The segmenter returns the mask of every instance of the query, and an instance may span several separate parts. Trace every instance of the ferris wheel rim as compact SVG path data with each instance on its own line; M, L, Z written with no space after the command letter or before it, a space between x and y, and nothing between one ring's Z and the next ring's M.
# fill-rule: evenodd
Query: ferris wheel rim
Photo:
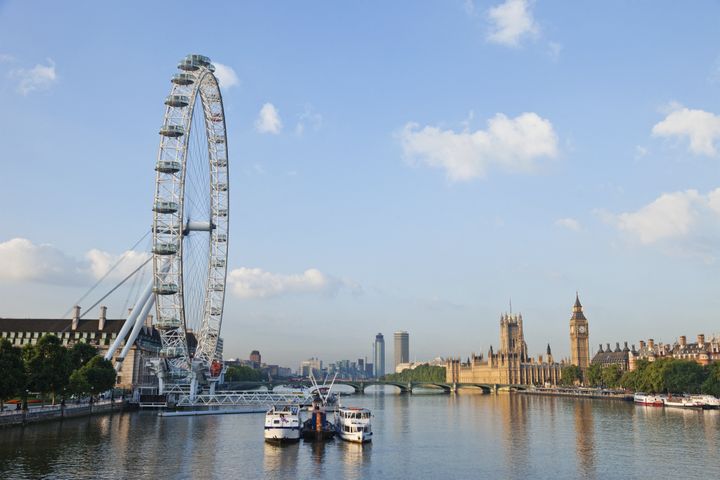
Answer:
M162 348L161 354L168 362L171 372L185 377L193 372L193 364L199 363L207 369L218 357L227 277L227 247L229 222L227 133L222 95L210 58L197 55L187 55L178 66L181 71L173 76L173 86L167 99L156 168L153 226L153 266L156 313L155 325L160 332ZM202 294L203 312L199 331L194 332L198 343L191 357L187 336L188 330L184 268L186 237L191 228L190 221L186 226L185 219L188 155L197 100L204 120L210 186L209 204L210 218L206 226L210 238L207 262L208 273Z

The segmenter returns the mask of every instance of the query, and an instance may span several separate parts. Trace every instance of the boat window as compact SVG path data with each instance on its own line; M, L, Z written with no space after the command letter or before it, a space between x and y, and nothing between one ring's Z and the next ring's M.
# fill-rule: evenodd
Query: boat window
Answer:
M275 424L279 424L280 422L280 421L276 419L273 423Z

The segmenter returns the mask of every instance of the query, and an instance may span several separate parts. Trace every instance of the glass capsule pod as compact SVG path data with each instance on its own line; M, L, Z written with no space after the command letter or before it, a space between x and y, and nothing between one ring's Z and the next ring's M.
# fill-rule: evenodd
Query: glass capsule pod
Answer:
M158 213L168 214L169 213L175 213L179 210L179 206L176 202L166 201L156 201L154 208L154 211Z
M172 83L185 86L193 84L195 81L194 75L186 73L177 73L172 76L171 81Z
M160 255L172 255L176 254L178 250L178 246L173 243L159 243L153 247L153 253Z
M164 104L173 107L185 107L189 105L190 100L188 96L182 95L170 95L166 97Z
M182 136L184 134L184 130L183 126L179 125L165 125L160 128L159 134L168 137L174 138Z
M173 295L178 292L178 288L177 284L171 283L161 283L153 287L153 292L160 295Z
M159 160L156 165L155 170L162 173L167 173L171 174L178 173L181 169L181 164L179 161L171 160Z

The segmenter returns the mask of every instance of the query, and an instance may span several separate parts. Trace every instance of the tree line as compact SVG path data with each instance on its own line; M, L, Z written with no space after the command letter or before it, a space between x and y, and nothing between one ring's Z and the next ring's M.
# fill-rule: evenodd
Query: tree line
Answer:
M404 383L411 382L446 383L446 371L445 367L439 366L435 366L424 364L412 369L406 369L399 373L387 374L381 380L402 382Z
M98 355L97 348L85 343L77 343L69 348L64 347L60 339L51 333L40 337L35 345L27 344L22 347L13 346L9 340L5 339L0 340L0 412L6 400L20 396L26 404L28 392L38 392L44 400L49 397L54 405L58 397L64 399L69 395L96 395L115 386L116 373L111 362Z
M241 365L239 366L229 366L225 374L225 381L228 382L255 381L260 381L268 379L261 371L248 366Z
M622 388L636 392L659 393L701 393L720 396L720 362L714 362L707 366L703 366L691 360L687 360L671 358L663 358L652 362L645 360L638 360L635 370L623 372L619 365L609 365L604 367L598 364L592 364L587 370L584 375L579 367L572 365L564 367L561 373L561 385L571 385L581 382L587 386L607 388Z

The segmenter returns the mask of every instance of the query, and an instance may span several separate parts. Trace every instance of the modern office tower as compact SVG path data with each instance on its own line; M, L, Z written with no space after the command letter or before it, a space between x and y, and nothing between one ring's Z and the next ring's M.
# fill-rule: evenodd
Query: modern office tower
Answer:
M408 332L404 331L398 331L394 333L394 351L395 367L402 363L409 363L409 336Z
M384 338L382 333L378 333L375 338L374 349L374 353L375 377L379 378L385 375L385 347Z

